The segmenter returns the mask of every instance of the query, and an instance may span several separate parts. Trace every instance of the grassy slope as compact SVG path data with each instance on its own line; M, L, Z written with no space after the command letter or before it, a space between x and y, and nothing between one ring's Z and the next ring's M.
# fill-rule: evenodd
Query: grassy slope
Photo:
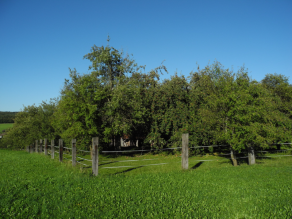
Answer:
M204 162L199 166L198 158L190 158L190 167L198 167L189 171L180 171L179 158L155 156L156 160L136 162L131 163L138 166L147 162L159 163L163 162L171 163L166 165L118 169L101 169L104 165L100 165L100 176L96 178L89 176L86 172L80 173L80 168L71 168L70 163L60 164L57 160L44 159L44 155L34 154L28 154L22 151L12 151L0 150L0 218L19 218L38 217L63 218L176 218L292 218L292 198L291 194L292 170L292 157L262 160L256 165L252 166L242 165L238 167L232 167L229 161L223 160L216 162ZM110 163L114 165L131 165L128 163ZM121 161L127 158L119 158ZM132 171L124 172L132 168Z
M7 130L5 129L9 128L13 126L13 123L0 123L0 133L2 133L2 130Z

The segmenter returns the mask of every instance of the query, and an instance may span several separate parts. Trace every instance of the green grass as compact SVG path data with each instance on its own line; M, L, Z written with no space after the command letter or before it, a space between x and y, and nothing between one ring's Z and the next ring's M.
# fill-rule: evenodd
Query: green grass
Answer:
M0 218L282 218L292 218L292 198L291 194L292 186L292 157L272 158L257 160L257 165L249 166L242 161L240 167L233 167L229 160L212 156L194 157L189 158L190 168L195 168L187 171L181 171L180 158L175 156L159 156L147 155L136 157L100 158L99 177L94 177L89 174L90 168L72 167L70 161L62 163L40 154L29 154L23 151L16 151L0 150ZM133 167L111 169L101 168L120 165ZM145 166L145 164L168 163L160 166ZM129 159L140 161L115 162ZM214 161L197 161L209 159ZM146 161L141 159L157 159Z
M0 133L2 133L2 130L7 130L7 128L11 128L13 125L13 123L0 123Z

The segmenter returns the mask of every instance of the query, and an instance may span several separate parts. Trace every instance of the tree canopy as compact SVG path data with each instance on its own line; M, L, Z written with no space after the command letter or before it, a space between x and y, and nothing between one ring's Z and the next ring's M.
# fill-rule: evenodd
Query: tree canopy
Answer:
M124 136L130 136L135 139L143 139L143 144L152 148L175 147L180 146L182 133L190 133L190 142L192 146L198 145L227 144L234 150L239 152L251 146L265 148L271 143L291 141L292 121L292 87L288 82L288 77L277 74L269 74L260 82L250 79L247 70L243 67L236 72L227 69L220 63L216 61L212 64L190 73L189 77L180 76L176 73L170 79L160 80L161 74L167 73L167 68L162 64L149 72L145 73L145 66L140 66L129 56L112 47L106 46L98 47L94 45L91 51L83 57L91 62L89 74L79 74L76 69L69 69L69 79L66 79L62 90L59 99L48 103L43 102L39 107L34 106L27 106L15 117L15 125L4 138L1 144L7 146L33 143L34 139L47 138L63 138L68 144L72 138L76 138L78 147L88 149L92 138L98 136L104 145L112 144L117 139Z

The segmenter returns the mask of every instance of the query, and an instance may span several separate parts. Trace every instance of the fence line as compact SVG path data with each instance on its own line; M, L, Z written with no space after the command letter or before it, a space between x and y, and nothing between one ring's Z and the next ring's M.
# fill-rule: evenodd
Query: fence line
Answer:
M180 149L183 147L178 147L174 148L166 148L158 149L142 150L133 150L117 151L102 151L102 153L115 153L130 152L141 152L152 151L167 150L171 150ZM211 146L202 146L188 147L191 149L201 148L210 147L214 147L227 146L229 145L213 145Z
M292 156L292 155L276 155L274 156L255 156L258 157L275 157L288 156Z
M100 167L103 168L107 169L122 168L137 167L151 166L156 165L161 165L170 164L168 163L160 163L156 164L150 164L146 165L134 166L122 166L108 167Z
M67 149L72 150L72 148L64 147L63 148Z
M100 138L96 137L92 139L92 151L80 150L76 150L76 139L72 139L72 147L71 148L63 146L63 140L59 138L59 146L54 146L54 139L51 140L51 145L47 145L47 139L44 140L44 146L42 139L39 140L40 144L38 144L38 140L35 141L35 146L29 145L26 150L30 153L34 151L38 153L42 152L43 147L45 155L50 154L53 160L55 153L59 153L59 161L62 162L63 158L63 154L70 156L63 159L71 160L74 167L78 163L85 166L91 166L79 161L88 161L92 162L92 171L93 175L98 176L98 153L99 139ZM142 146L142 150L106 151L101 151L101 153L131 153L142 152L157 151L172 150L181 149L181 156L182 169L188 169L189 167L188 163L189 157L188 153L190 149L206 148L215 147L225 147L230 145L217 145L201 146L189 147L189 133L182 134L182 147L168 148L152 148L149 150L144 150ZM251 165L255 163L255 158L268 157L279 157L292 156L292 155L286 155L264 156L255 156L256 153L263 153L284 152L291 151L292 149L258 151L255 151L253 147L248 147L248 151L243 151L240 153L236 153L231 147L230 153L224 154L219 154L215 156L230 156L230 158L226 157L228 159L232 159L234 166L238 165L236 159L248 158L248 163ZM115 168L126 168L141 167L165 165L170 163L155 163L153 164L148 164L136 166L123 166L101 167L100 168L108 169ZM153 160L157 160L158 158L154 159L127 160L113 161L99 161L102 162L107 162L106 165L111 163L120 162L132 162ZM76 151L91 153L92 157L91 159L87 159L79 156L78 157ZM291 145L292 143L276 143L271 145ZM64 153L63 149L72 150L72 155L68 153ZM215 159L209 160L195 160L200 161L206 162L219 160ZM236 157L236 155L243 154L243 157ZM51 151L46 147L51 146ZM54 148L59 148L59 150L55 151ZM76 158L80 159L82 160L77 161ZM221 159L220 161L225 160L225 159ZM245 156L247 152L248 156ZM281 147L277 146L278 149ZM50 153L47 152L50 151Z
M87 159L77 156L77 158L84 159L82 160L93 161L88 159Z
M76 162L86 166L91 166L86 164L85 164L78 161L76 161Z
M255 151L258 152L266 152L279 151L288 151L292 150L292 149L287 149L283 150L278 150L264 151Z
M158 149L142 150L132 150L116 151L102 151L102 153L116 153L131 152L140 152L153 151L166 150L170 150L181 149L181 147L176 147L178 148L168 148Z
M92 152L91 151L87 151L78 149L78 151L88 152Z
M142 161L155 160L159 159L158 158L156 159L148 159L134 160L127 160L117 161L113 161L116 162L129 162ZM103 162L113 162L111 161L100 161Z
M63 152L63 154L65 154L71 156L73 155L66 153Z

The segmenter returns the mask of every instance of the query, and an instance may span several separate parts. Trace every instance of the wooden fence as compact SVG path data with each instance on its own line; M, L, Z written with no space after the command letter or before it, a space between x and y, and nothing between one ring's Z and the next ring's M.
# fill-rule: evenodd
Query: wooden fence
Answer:
M55 147L59 149L58 153L59 155L59 161L62 162L63 160L63 153L64 148L66 149L70 149L72 153L72 166L76 166L76 164L81 162L77 162L77 151L76 139L72 139L71 144L71 148L67 148L63 146L63 140L59 139L58 147L54 145L54 139L52 139L50 144L51 150L51 158L54 159L55 157ZM215 146L205 146L189 147L189 135L190 134L186 133L182 135L182 145L181 150L182 148L181 161L182 169L186 171L189 167L188 163L189 153L189 148L211 147ZM92 151L85 151L86 152L91 152L92 156L92 160L87 160L89 159L81 158L84 160L92 161L92 174L97 177L98 173L98 165L99 161L98 156L98 152L99 138L95 136L92 140ZM242 158L248 158L248 165L252 165L256 163L256 159L254 148L250 146L248 149L248 157L240 157L236 158L235 154L232 148L230 148L230 154L227 154L233 162L234 166L238 165L237 164L237 159ZM34 152L38 153L42 153L43 143L42 138L40 141L36 140L34 145L27 146L26 150L31 153ZM44 139L44 154L48 156L48 143L47 139ZM217 146L228 146L226 145L214 145ZM110 151L103 151L106 152L112 152ZM168 149L173 149L172 147ZM84 151L82 150L77 150L79 151ZM286 143L289 144L291 143Z

